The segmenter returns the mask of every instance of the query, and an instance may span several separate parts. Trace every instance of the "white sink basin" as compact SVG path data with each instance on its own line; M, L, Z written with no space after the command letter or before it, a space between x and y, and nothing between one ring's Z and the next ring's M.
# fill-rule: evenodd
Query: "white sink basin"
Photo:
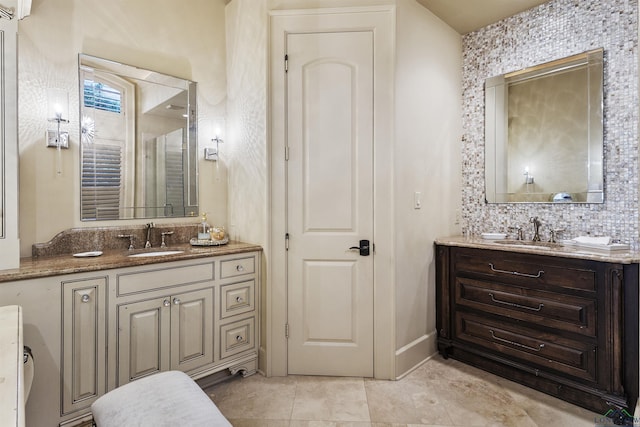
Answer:
M169 251L164 251L144 252L130 255L127 257L135 257L133 258L142 257L157 257L162 256L173 255L185 252L181 250L167 250Z

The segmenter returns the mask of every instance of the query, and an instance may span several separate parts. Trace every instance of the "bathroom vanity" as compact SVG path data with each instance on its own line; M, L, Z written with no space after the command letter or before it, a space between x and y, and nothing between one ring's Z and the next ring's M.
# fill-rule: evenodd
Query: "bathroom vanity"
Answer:
M107 250L100 257L74 257L70 254L22 260L20 269L0 271L0 301L22 306L24 317L24 342L32 348L35 362L35 378L26 409L27 425L54 426L91 425L90 405L98 397L119 386L141 377L165 370L182 370L196 380L216 373L251 375L257 371L259 332L259 295L261 247L232 241L228 245L216 247L193 247L188 244L172 245L170 255L130 257L131 253L125 249Z
M638 259L631 254L603 254L566 248L559 245L507 245L480 239L456 237L440 239L436 242L437 322L439 352L444 356L456 359L602 414L633 414L638 396Z

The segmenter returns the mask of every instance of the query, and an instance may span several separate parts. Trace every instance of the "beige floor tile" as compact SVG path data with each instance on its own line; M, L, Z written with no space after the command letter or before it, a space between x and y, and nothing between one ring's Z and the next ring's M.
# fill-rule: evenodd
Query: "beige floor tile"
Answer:
M228 419L233 427L290 427L290 420L275 420L253 419Z
M567 426L576 427L593 427L596 423L596 419L601 419L601 415L583 408L577 406L530 388L510 381L505 379L500 378L495 382L513 396L519 407L526 411L529 416L537 425L547 427L563 427Z
M447 410L439 396L438 389L434 387L434 383L422 380L419 375L412 375L397 381L366 381L365 385L372 422L416 424L435 424L452 425L452 421L448 414Z
M363 379L359 378L300 377L295 377L297 381L296 394L291 419L295 420L322 421L370 421L369 413Z
M292 377L281 377L267 378L258 374L245 378L235 378L228 381L211 387L205 390L226 418L242 420L251 419L276 420L290 420L295 396L296 380Z
M292 420L289 427L372 427L372 424L368 422L357 422L323 421L318 421L296 420Z
M294 376L267 378L257 374L247 378L234 378L205 390L234 427L480 427L592 427L600 415L510 381L453 360L436 356L398 382L356 378L341 378Z
M445 359L439 355L435 355L415 370L407 375L408 378L418 379L424 381L428 381L466 379L474 378L477 379L489 379L496 378L493 374L452 359Z
M466 379L456 379L452 381L442 380L440 384L439 395L454 425L476 426L533 427L539 427L517 403L514 397L506 391L486 380L470 377Z

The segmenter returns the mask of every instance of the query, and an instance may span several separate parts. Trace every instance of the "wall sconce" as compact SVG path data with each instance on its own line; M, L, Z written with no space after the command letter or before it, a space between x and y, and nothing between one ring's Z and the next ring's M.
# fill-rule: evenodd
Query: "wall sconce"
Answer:
M49 122L55 122L58 127L54 130L48 129L46 132L46 139L47 147L52 147L57 149L68 148L68 143L69 133L66 131L60 132L60 123L68 123L69 105L67 91L60 89L48 89L47 92L48 103L47 118Z
M225 141L217 135L219 135L219 130L216 130L216 136L210 141L215 142L215 148L211 147L205 147L204 152L204 159L210 161L218 161L219 157L219 144Z

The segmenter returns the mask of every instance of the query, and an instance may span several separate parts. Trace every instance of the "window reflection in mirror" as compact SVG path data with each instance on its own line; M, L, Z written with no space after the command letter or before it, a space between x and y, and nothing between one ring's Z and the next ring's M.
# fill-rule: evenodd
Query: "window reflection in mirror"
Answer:
M196 216L198 212L197 189L197 144L196 83L144 69L82 54L79 58L81 161L81 220L102 220Z
M487 203L568 203L603 203L603 50L599 49L489 79L485 82L485 165L486 197Z

